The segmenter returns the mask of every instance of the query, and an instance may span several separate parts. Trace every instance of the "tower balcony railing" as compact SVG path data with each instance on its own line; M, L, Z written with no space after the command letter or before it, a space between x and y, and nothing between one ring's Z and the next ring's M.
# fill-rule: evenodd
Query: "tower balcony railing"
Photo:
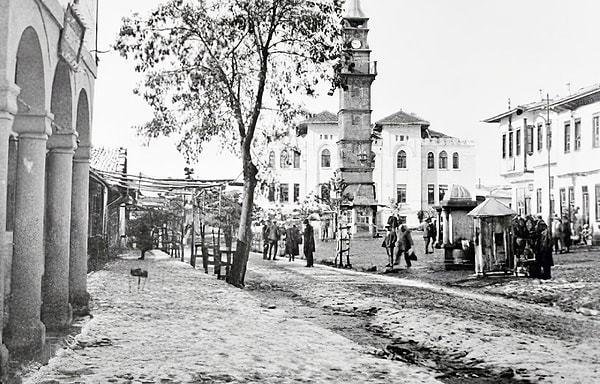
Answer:
M362 74L377 75L377 60L372 62L364 63L357 64L353 62L348 65L349 66L342 71L345 73L358 74Z

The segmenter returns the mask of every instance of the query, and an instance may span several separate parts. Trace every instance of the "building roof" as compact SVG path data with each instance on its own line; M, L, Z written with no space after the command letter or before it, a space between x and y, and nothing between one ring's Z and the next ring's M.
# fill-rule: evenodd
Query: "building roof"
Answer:
M468 213L467 214L468 216L479 217L490 217L511 216L518 215L515 211L503 204L493 197L489 197L483 202Z
M327 111L323 111L319 113L318 113L303 121L300 123L328 123L333 122L337 123L338 119L337 115L331 112Z
M105 172L121 173L125 174L127 170L126 168L127 160L127 150L124 148L96 147L92 147L90 153L90 167L95 170Z
M331 124L338 124L338 119L337 115L331 112L327 111L322 111L299 123L296 129L297 136L303 136L307 134L308 130L308 124L316 124L320 123Z
M499 114L483 120L483 122L490 123L499 123L502 119L515 114L519 114L528 111L535 111L543 109L549 104L550 109L561 110L573 110L581 106L600 101L600 84L596 84L588 87L582 88L574 93L564 97L560 97L555 99L535 101L527 104L521 105Z
M429 129L428 129L425 131L429 134L427 138L451 138L452 136L447 135L441 132L436 131Z
M401 110L379 120L375 123L376 126L381 125L422 125L429 126L430 123L414 114L410 114Z

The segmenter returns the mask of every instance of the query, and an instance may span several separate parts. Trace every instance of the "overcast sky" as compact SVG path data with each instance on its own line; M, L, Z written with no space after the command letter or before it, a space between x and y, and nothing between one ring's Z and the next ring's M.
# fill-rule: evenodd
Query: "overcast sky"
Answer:
M599 83L600 51L597 46L600 2L587 0L505 0L499 1L461 0L361 0L362 10L369 18L371 58L378 63L378 75L373 85L373 122L401 109L415 114L431 123L431 129L462 138L474 140L477 146L477 173L483 183L496 183L500 181L498 176L499 142L496 125L480 123L484 119L507 110L509 97L513 106L540 99L540 92L564 96L578 89ZM133 95L132 90L140 75L133 73L133 64L112 53L100 54L99 74L96 84L93 140L96 145L124 146L128 148L130 172L139 172L158 177L182 177L185 164L170 142L162 140L140 150L132 126L148 121L152 114L141 98ZM122 17L136 11L144 14L161 0L126 0L122 1L101 1L99 12L99 50L106 50L115 39ZM206 153L204 164L210 160L212 167L197 167L197 176L205 178L238 176L240 168L238 162L226 154L218 155L221 168L214 166L215 147ZM325 109L337 113L338 97L324 95L308 104L315 113Z

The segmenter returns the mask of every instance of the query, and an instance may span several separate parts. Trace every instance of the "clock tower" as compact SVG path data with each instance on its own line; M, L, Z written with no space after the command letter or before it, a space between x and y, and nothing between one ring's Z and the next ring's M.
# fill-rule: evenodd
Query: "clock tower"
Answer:
M348 224L355 235L375 234L375 220L377 205L373 180L374 154L371 149L371 85L376 75L376 64L370 62L370 51L367 38L368 34L368 19L361 9L359 0L347 0L346 14L343 18L343 44L340 77L338 124L340 132L337 145L339 167L336 172L337 183L341 192L341 207Z

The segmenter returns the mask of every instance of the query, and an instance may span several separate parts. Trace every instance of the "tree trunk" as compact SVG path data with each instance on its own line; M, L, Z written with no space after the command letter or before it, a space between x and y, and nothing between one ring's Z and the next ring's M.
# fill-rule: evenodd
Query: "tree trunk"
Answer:
M250 160L245 165L243 195L243 201L235 253L234 254L232 268L227 280L228 283L240 288L244 288L244 279L250 250L252 233L251 228L255 188L257 184L256 176L257 170Z

